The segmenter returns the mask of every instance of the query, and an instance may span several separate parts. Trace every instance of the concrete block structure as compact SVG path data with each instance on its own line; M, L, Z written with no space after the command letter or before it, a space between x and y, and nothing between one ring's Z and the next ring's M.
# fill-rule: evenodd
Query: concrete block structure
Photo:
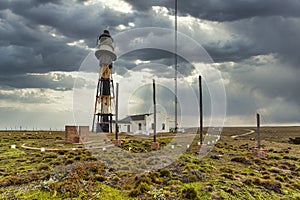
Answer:
M266 158L267 156L267 150L266 149L258 148L254 148L253 151L253 155L260 158Z
M74 126L66 125L65 128L65 142L68 143L83 143L89 141L89 126Z

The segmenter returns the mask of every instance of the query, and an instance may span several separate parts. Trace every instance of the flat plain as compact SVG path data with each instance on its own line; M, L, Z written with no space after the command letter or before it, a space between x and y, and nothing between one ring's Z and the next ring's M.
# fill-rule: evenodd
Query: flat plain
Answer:
M261 143L263 148L267 150L267 157L259 158L253 155L253 150L257 145L257 135L254 127L224 127L221 136L214 146L213 150L203 157L197 154L197 147L199 139L198 133L189 148L177 159L169 165L157 170L151 170L141 173L126 172L127 164L143 168L149 164L146 159L135 160L135 154L140 154L151 151L152 138L142 138L120 134L122 142L122 150L128 152L129 156L121 166L115 166L94 155L91 151L85 150L85 146L81 144L65 144L63 131L0 131L1 140L0 147L0 199L103 199L107 200L130 199L152 199L156 200L171 199L289 199L300 199L300 146L295 139L300 136L300 127L261 127ZM161 144L161 148L165 148L172 140L174 133L158 134L158 140ZM244 134L252 130L255 132L244 136L233 138L232 136ZM22 145L38 148L36 149L23 149ZM114 135L108 135L108 139L112 139ZM45 148L46 152L41 152L40 148ZM47 149L57 149L54 151L47 151ZM108 150L106 157L110 156ZM10 145L16 145L15 149Z

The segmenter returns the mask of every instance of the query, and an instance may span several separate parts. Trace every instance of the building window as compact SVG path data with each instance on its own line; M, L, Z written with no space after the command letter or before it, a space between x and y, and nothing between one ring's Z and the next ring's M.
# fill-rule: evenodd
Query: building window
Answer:
M165 123L162 123L162 130L165 130Z
M142 130L142 124L140 122L138 125L138 130Z

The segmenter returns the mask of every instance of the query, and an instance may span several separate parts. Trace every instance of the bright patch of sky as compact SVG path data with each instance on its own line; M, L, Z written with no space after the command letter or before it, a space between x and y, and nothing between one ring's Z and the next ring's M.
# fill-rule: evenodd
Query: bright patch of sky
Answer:
M118 12L125 13L133 13L132 6L124 1L116 0L89 0L84 2L84 5L92 5L99 4L103 6L103 8L107 7Z

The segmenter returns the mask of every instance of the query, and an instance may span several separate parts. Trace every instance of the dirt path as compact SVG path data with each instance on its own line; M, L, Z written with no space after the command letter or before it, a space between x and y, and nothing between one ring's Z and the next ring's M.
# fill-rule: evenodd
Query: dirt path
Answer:
M251 134L255 132L256 131L249 129L245 129L249 131L243 134L230 136L232 137L231 138L235 139L236 138L246 136Z
M26 144L22 144L21 148L31 150L45 151L49 152L49 151L53 152L60 151L66 151L83 150L87 150L100 149L112 147L114 146L113 144L109 144L104 146L98 147L90 147L86 148L84 147L80 148L76 147L70 148L48 148L38 147L34 147L26 146Z
M43 151L69 151L78 150L82 150L82 148L60 148L62 149L54 148L48 148L38 147L34 147L26 146L26 144L22 144L21 148L31 150L37 150L42 151L43 148Z

